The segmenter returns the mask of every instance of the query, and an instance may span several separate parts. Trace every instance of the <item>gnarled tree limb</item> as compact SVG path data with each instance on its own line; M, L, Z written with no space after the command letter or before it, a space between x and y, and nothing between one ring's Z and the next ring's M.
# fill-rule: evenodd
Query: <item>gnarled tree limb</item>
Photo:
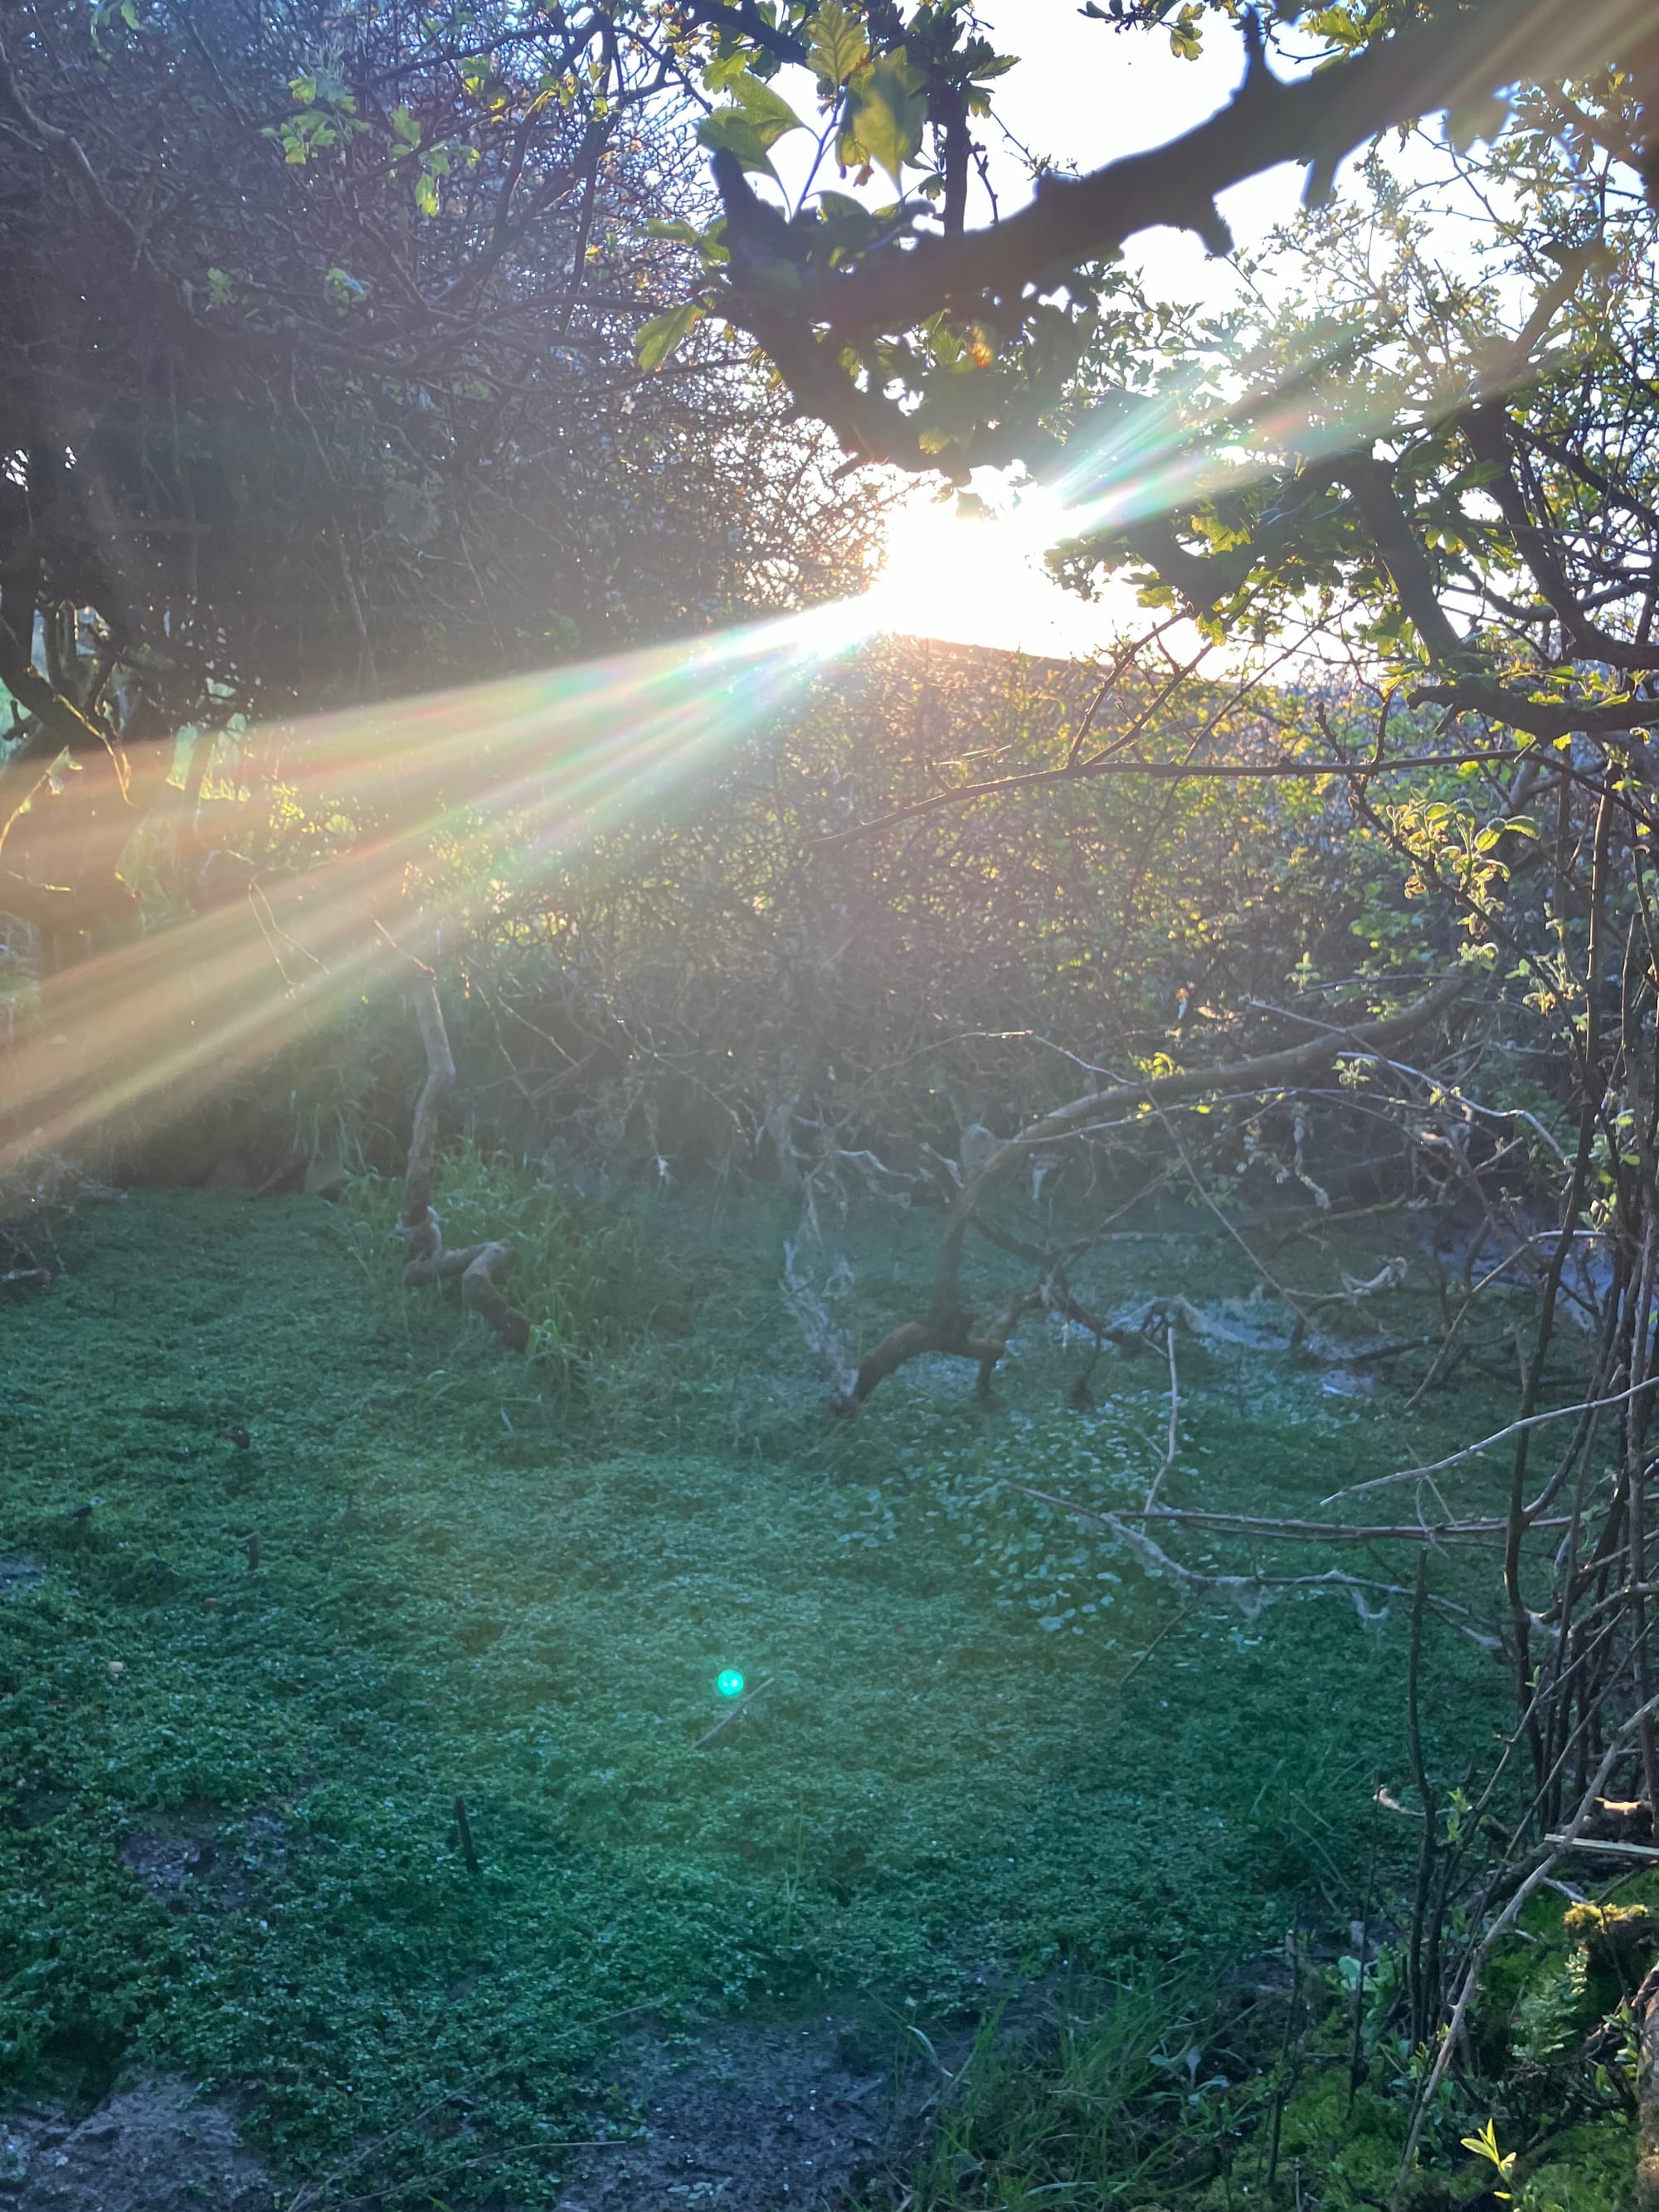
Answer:
M1234 97L1210 119L1159 148L1115 161L1080 179L1044 175L1030 204L993 227L939 238L903 238L871 251L853 268L797 276L786 292L751 256L736 256L720 311L770 352L800 404L824 419L850 453L921 471L939 467L939 455L923 451L904 410L877 391L860 389L839 359L847 343L910 330L940 310L961 313L1019 300L1117 252L1129 238L1157 225L1191 228L1215 252L1231 246L1216 202L1231 187L1286 161L1306 165L1311 196L1322 196L1346 156L1383 131L1441 110L1473 108L1514 83L1605 65L1638 44L1642 10L1633 6L1614 19L1569 0L1484 0L1484 4L1402 26L1359 55L1287 83L1268 69L1259 30L1251 28L1248 72ZM751 229L768 212L730 157L714 166L732 228ZM969 457L975 463L1009 459L993 428ZM782 242L767 259L789 259Z
M1092 1091L1054 1110L994 1151L964 1182L947 1215L940 1243L931 1310L925 1321L907 1322L884 1337L861 1361L851 1396L835 1401L836 1413L854 1413L880 1382L915 1357L939 1352L978 1360L984 1389L1021 1315L1042 1299L1038 1291L1014 1300L994 1330L980 1332L960 1296L959 1278L963 1242L984 1200L1015 1164L1034 1147L1086 1133L1103 1117L1142 1105L1152 1110L1218 1091L1269 1091L1286 1087L1325 1069L1343 1054L1383 1053L1451 1007L1467 986L1463 969L1447 975L1415 1002L1395 1016L1324 1033L1304 1044L1242 1061L1191 1070Z

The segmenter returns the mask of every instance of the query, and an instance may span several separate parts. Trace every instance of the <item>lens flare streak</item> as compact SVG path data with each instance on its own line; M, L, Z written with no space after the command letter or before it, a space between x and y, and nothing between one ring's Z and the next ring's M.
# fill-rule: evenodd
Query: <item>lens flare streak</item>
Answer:
M775 713L823 663L868 632L868 611L851 602L739 629L693 645L658 647L544 676L518 678L414 702L325 714L269 734L299 790L373 825L371 834L301 873L261 875L241 898L114 947L51 979L48 1019L0 1061L0 1172L43 1152L63 1151L118 1116L128 1135L148 1117L179 1112L240 1069L264 1060L397 972L395 945L429 958L460 913L434 889L434 854L443 857L447 881L492 864L503 821L516 830L516 869L529 879L717 760Z

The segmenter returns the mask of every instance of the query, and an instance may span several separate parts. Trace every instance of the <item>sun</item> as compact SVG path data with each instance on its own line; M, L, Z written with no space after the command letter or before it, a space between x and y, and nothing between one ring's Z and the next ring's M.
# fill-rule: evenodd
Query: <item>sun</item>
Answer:
M885 562L865 606L875 630L1065 658L1092 653L1101 642L1100 612L1060 588L1043 566L1043 554L1066 532L1062 508L1051 495L1029 488L1012 496L994 486L988 495L969 502L919 495L899 509L889 526Z

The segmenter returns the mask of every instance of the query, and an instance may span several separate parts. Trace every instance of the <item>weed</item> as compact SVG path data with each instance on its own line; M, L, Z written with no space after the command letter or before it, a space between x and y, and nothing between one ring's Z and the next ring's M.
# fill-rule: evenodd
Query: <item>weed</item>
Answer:
M1054 2205L1094 2209L1142 2201L1175 2183L1190 2184L1214 2167L1224 2081L1204 2077L1203 2054L1193 2038L1193 1988L1157 1980L1090 1998L1072 1990L1057 1996L1043 2019L1012 2026L1000 2011L986 2016L955 2071L947 2071L927 2039L916 2035L939 2075L936 2120L925 2154L908 2177L915 2212L975 2212L983 2206L1013 2212Z
M571 1198L545 1175L531 1173L501 1155L486 1152L468 1140L445 1154L437 1176L437 1206L451 1247L502 1238L514 1247L512 1299L532 1322L531 1371L561 1402L579 1386L596 1351L622 1345L654 1328L672 1331L685 1328L692 1286L649 1234L643 1218ZM344 1200L348 1245L375 1295L410 1342L415 1310L433 1296L429 1289L410 1291L401 1282L396 1228L401 1186L368 1170L351 1178ZM459 1375L443 1374L446 1390L428 1396L428 1407L458 1385Z

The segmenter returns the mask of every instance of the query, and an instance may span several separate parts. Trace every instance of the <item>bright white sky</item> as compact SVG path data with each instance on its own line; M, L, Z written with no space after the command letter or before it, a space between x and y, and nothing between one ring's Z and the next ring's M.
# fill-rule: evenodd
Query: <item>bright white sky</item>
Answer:
M1188 63L1175 57L1164 32L1121 33L1082 15L1075 0L987 0L978 11L994 45L1021 56L1021 65L994 86L998 118L1030 153L1063 167L1090 170L1115 158L1161 144L1212 114L1230 98L1243 71L1242 43L1225 24L1211 24L1201 59ZM1165 231L1149 234L1131 250L1170 295L1199 299L1225 289L1201 246L1187 234ZM1227 196L1223 209L1241 241L1260 234L1295 211L1301 186L1300 172L1288 166ZM996 186L1006 210L1030 196L1022 161L994 123L984 128Z
M1176 59L1164 32L1120 33L1081 15L1076 0L981 0L978 16L998 50L1018 53L1021 65L995 83L996 119L980 126L1001 210L1006 214L1030 197L1028 154L1081 171L1165 142L1214 112L1229 97L1243 70L1241 43L1224 24L1212 25L1200 60ZM1133 611L1127 599L1109 610L1087 605L1054 585L1040 566L1043 548L1062 532L1052 504L994 526L963 524L926 491L895 522L882 597L884 627L1042 653L1089 653ZM1228 264L1211 261L1190 234L1158 229L1132 243L1130 252L1163 296L1218 305L1231 289ZM1301 185L1300 172L1284 167L1227 195L1222 210L1243 246L1294 213ZM776 147L773 158L792 194L804 179L804 137L794 137ZM805 76L777 85L803 116L812 113L811 83ZM988 220L991 210L976 185L969 215L974 224Z

